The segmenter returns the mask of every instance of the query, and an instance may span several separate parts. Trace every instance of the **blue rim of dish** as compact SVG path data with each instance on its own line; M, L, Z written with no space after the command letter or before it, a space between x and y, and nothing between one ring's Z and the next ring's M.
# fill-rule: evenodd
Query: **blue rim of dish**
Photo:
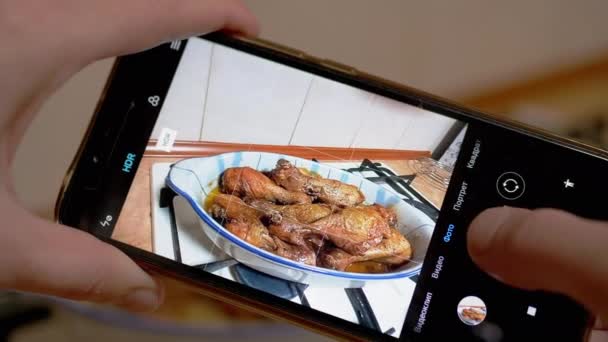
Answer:
M228 231L209 216L189 194L179 188L171 179L171 174L175 168L171 167L170 171L166 179L166 184L175 192L187 200L190 205L201 219L223 237L238 246L256 255L275 263L305 271L342 278L354 280L387 280L407 278L411 277L420 273L421 269L421 264L415 269L408 272L403 271L403 273L369 274L365 275L338 271L298 263L263 250L252 245L242 240ZM183 160L173 165L180 164Z

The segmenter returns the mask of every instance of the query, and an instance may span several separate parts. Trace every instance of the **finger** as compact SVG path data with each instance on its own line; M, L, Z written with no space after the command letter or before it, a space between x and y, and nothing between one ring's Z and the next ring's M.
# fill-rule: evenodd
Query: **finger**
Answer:
M608 313L608 228L607 224L584 219L561 211L546 209L532 211L505 207L490 209L479 215L470 226L468 234L468 247L471 257L483 270L512 285L531 290L541 289L565 294L574 298L605 319Z
M222 29L256 36L259 29L255 16L238 0L112 0L96 1L62 0L46 4L35 1L24 1L16 4L7 12L6 25L0 25L0 35L4 33L17 42L14 53L2 55L3 59L0 64L12 65L0 79L0 88L4 89L4 94L0 95L0 102L7 113L20 113L21 117L13 121L9 128L14 131L10 134L2 134L8 141L10 160L18 143L44 98L48 96L68 78L84 66L98 59L138 52L171 40L199 35ZM0 120L0 127L8 126L4 120ZM11 80L4 88L3 80Z
M593 329L600 330L608 330L608 326L605 325L601 319L601 318L598 317L594 323Z
M591 336L590 337L589 342L608 342L608 332L606 331L600 331L596 330L591 332Z
M157 0L153 1L145 0L129 1L115 0L111 2L117 2L115 7L105 5L109 12L107 17L112 19L101 25L106 26L103 30L98 27L92 28L94 34L98 32L103 34L102 41L97 41L90 47L101 53L103 57L130 53L146 49L157 44L173 40L199 35L218 30L224 30L252 35L257 35L259 27L255 17L240 0ZM91 41L91 37L81 37L85 41Z
M15 234L10 238L3 238L0 244L3 252L0 256L4 271L0 274L0 287L44 294L78 300L115 304L134 311L153 310L161 304L163 292L161 286L130 259L117 249L79 230L49 223L38 218L31 218L24 224L12 225L19 228L19 234Z

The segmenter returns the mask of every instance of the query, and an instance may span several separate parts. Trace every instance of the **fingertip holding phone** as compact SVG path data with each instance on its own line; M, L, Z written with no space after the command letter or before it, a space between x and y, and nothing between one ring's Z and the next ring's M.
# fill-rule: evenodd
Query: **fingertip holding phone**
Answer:
M479 270L466 252L467 225L484 209L501 205L562 208L589 218L608 218L600 203L586 200L586 194L608 188L608 184L585 184L589 173L606 174L606 156L596 150L512 123L508 123L364 73L360 71L265 42L214 33L119 58L57 204L57 221L89 232L125 250L135 260L168 276L178 278L227 300L281 317L332 336L354 340L436 340L447 335L458 340L500 341L561 338L582 339L588 329L589 315L579 304L559 295L510 288Z

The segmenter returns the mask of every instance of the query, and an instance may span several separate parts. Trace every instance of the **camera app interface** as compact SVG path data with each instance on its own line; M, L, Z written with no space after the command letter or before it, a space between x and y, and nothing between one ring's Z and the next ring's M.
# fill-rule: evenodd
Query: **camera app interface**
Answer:
M512 203L535 191L527 170L500 166L488 158L491 154L504 156L505 161L519 146L500 144L493 138L503 133L464 122L256 56L197 37L164 48L183 52L167 95L147 98L161 110L144 154L128 156L123 166L134 179L117 221L105 229L113 239L280 298L396 338L426 336L449 330L456 336L476 336L487 341L489 336L499 337L511 328L530 328L550 310L530 294L507 288L475 268L466 252L465 230L472 217L487 206Z
M114 239L357 324L363 325L395 337L400 337L421 269L448 187L466 127L453 119L195 37L188 41L146 150L140 162L128 196L111 235Z

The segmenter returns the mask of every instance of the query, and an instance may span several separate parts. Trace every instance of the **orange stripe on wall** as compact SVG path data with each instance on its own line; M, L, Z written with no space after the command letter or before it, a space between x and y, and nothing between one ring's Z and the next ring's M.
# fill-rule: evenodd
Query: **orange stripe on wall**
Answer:
M411 150L372 149L364 148L348 148L322 147L271 145L246 144L210 142L179 141L174 144L171 152L166 152L156 148L156 140L150 140L144 156L153 157L194 157L215 155L228 152L247 151L251 151L288 154L297 157L308 159L315 158L321 160L360 160L364 159L385 160L408 160L422 158L431 156L431 151Z

